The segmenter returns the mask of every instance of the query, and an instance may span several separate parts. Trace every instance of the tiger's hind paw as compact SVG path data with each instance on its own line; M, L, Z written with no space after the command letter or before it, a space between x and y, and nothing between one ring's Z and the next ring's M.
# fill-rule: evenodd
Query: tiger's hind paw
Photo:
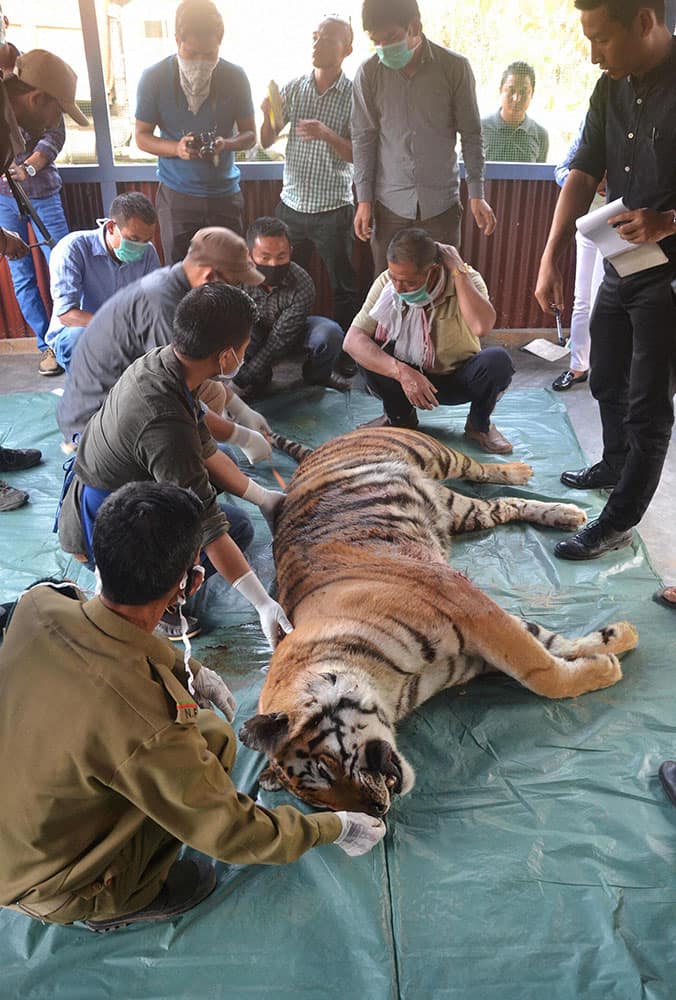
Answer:
M636 628L630 623L626 621L621 621L612 624L600 630L604 646L604 651L610 652L618 655L633 649L638 645L639 639L639 634Z

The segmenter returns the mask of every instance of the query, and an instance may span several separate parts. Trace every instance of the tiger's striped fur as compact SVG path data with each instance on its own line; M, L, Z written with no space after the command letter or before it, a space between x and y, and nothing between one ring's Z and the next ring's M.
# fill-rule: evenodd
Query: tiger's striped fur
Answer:
M414 784L414 772L396 748L395 724L432 695L490 670L504 671L534 692L550 698L570 697L614 684L622 677L617 655L635 646L638 636L631 625L622 622L572 641L509 615L446 562L451 535L518 520L575 530L586 518L576 506L509 497L491 501L468 499L434 481L461 477L476 482L525 483L533 471L523 463L480 464L419 432L377 427L356 431L325 443L314 452L294 446L302 462L292 478L276 524L274 547L280 601L295 628L275 649L259 703L259 712L239 732L244 743L269 755L269 765L262 779L266 788L282 787L317 806L382 814L388 810L393 792L407 793Z

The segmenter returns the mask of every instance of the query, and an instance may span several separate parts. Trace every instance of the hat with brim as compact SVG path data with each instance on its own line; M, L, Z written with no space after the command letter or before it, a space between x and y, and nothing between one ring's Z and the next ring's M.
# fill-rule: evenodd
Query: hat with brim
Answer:
M69 115L78 125L86 126L90 124L87 118L77 106L75 100L77 77L74 71L59 57L48 51L40 49L35 49L18 56L14 70L14 75L28 86L46 93L57 101L62 112Z
M199 230L194 236L190 244L186 259L199 266L212 266L225 275L231 283L255 286L263 283L265 279L262 273L258 271L250 260L247 245L243 238L225 227L208 227Z

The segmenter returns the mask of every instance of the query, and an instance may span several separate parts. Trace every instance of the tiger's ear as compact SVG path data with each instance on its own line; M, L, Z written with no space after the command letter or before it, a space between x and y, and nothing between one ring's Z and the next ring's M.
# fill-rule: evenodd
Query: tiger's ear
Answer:
M288 738L288 716L284 713L272 713L254 716L245 722L239 731L239 739L243 744L251 749L265 753L270 756L274 755L281 743Z

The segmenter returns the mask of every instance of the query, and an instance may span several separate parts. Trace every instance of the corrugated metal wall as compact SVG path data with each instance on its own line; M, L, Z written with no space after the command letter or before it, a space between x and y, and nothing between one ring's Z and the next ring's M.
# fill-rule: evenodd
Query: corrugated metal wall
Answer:
M551 326L552 322L542 315L533 297L537 272L558 192L556 184L551 181L509 180L487 181L487 198L499 218L496 233L488 239L481 236L469 212L465 212L463 227L463 256L485 276L497 313L497 329L512 329ZM99 185L89 184L64 184L63 201L71 230L93 228L96 219L104 214ZM0 261L0 339L31 336L16 303L6 261ZM242 181L247 223L262 215L273 214L281 186L279 181ZM330 313L332 296L319 259L313 259L311 268L318 290L317 311ZM362 290L367 290L372 276L372 263L368 246L358 243L355 247L355 261ZM563 265L565 287L570 307L574 269L574 249L572 243ZM44 299L48 300L47 268L39 251L34 251L40 286ZM140 190L154 201L156 183L120 183L117 190ZM161 255L158 237L156 244Z

